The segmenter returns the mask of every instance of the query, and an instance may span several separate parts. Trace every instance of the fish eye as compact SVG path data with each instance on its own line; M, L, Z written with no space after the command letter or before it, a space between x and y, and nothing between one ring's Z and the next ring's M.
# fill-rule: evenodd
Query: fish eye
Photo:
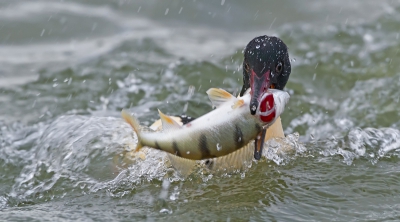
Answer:
M283 66L281 62L280 61L276 67L276 71L277 73L281 73Z

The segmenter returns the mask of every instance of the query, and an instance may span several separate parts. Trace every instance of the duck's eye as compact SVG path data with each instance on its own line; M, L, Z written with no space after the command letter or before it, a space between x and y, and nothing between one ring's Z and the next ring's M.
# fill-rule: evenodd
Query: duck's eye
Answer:
M276 71L277 73L281 73L283 66L281 62L280 61L276 67Z
M245 63L244 68L248 73L250 70L249 64Z

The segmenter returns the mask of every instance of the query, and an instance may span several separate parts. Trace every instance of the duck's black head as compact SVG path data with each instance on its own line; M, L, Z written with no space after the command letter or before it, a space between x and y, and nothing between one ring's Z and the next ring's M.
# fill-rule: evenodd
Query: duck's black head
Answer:
M291 71L291 66L287 47L282 40L276 37L263 36L259 36L250 41L246 47L244 52L243 73L243 86L240 95L242 96L247 89L251 87L251 96L250 109L252 116L256 113L260 98L263 92L269 88L273 88L282 90L285 86L289 78Z

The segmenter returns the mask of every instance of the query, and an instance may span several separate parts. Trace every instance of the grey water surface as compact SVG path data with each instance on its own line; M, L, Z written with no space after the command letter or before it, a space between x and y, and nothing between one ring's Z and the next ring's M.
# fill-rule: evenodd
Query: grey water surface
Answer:
M58 1L4 0L0 2L0 220L21 221L122 221L383 221L400 219L400 89L400 2L367 0L310 1L170 0L163 1L149 0L62 0ZM120 118L121 108L128 108L137 115L143 125L148 125L158 118L157 108L168 114L199 116L212 109L205 92L209 87L219 87L237 93L242 83L242 49L252 38L264 34L279 36L288 45L292 64L292 73L285 89L291 94L291 99L282 117L285 134L300 135L298 142L303 148L285 156L268 155L259 162L253 162L250 168L236 173L216 175L200 170L185 178L163 162L164 156L159 152L147 153L144 159L126 163L124 156L134 143L133 132Z

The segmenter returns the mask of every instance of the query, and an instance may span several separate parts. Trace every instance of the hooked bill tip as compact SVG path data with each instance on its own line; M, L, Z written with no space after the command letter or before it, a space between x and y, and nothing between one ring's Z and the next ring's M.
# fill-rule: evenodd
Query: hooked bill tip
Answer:
M262 155L262 153L258 151L255 151L254 154L254 159L256 160L260 160Z
M256 115L255 114L257 110L257 106L256 102L255 102L251 104L250 107L250 111L252 115Z

